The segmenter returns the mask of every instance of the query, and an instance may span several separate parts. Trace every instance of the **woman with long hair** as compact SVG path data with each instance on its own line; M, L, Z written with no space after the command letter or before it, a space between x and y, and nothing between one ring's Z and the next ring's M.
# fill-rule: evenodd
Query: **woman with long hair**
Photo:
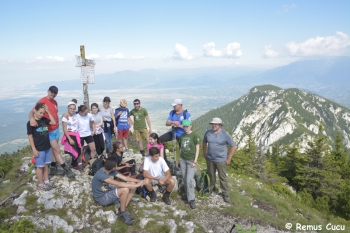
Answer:
M121 141L117 141L113 143L113 147L111 152L108 156L116 161L117 161L117 165L116 170L118 170L120 173L131 172L131 175L136 175L136 163L134 159L132 159L128 161L127 162L123 161L123 145Z
M93 136L95 143L97 154L98 156L102 155L105 147L104 144L104 132L102 127L103 123L103 120L102 115L99 109L99 107L97 103L93 103L92 105L91 103L91 113L94 119L95 127L95 133Z

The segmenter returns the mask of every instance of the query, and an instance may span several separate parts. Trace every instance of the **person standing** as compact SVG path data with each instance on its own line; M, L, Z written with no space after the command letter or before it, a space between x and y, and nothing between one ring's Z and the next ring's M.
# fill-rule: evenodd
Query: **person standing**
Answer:
M116 133L116 127L115 129L116 124L113 112L114 112L112 107L110 107L110 104L111 100L107 95L103 100L103 106L100 107L100 111L102 115L103 119L103 128L105 137L106 145L106 152L109 153L111 149L111 145L112 135Z
M130 116L133 116L134 120L135 121L131 121L131 124L134 125L134 131L136 139L137 140L141 155L145 157L145 152L143 147L143 143L142 139L147 139L148 135L152 133L152 130L150 120L148 113L146 109L141 107L139 99L135 99L133 103L135 108L130 111ZM149 128L147 131L146 121Z
M49 175L53 176L56 175L62 175L66 174L68 178L74 179L75 175L71 170L65 163L61 155L60 150L58 143L60 136L58 116L58 105L55 99L58 93L58 88L55 86L50 86L47 92L47 96L44 97L39 100L38 103L44 103L52 115L56 123L52 125L48 125L49 138L51 147L51 165L49 171ZM30 126L34 127L38 126L34 116L35 114L35 110L34 108L29 112ZM63 170L57 168L56 161L60 164ZM47 111L44 115L45 118L50 119Z
M196 133L191 130L192 126L191 125L191 120L185 119L182 123L183 128L185 131L185 133L181 135L180 140L181 147L180 150L180 154L179 163L181 168L184 184L185 190L185 194L182 199L188 201L191 209L196 209L195 198L195 185L193 180L196 169L197 162L199 153L199 143L200 145L199 137Z
M103 126L103 120L101 112L99 111L99 107L97 103L92 103L91 106L91 113L94 119L95 127L95 133L93 136L95 143L97 155L100 156L102 155L105 147L104 146L104 138L102 124Z
M223 123L220 118L213 118L210 124L212 128L205 133L203 140L203 155L206 159L207 165L207 169L210 180L209 190L212 191L215 186L216 180L216 171L218 171L219 178L220 182L220 187L222 191L223 195L223 199L226 203L230 203L230 191L227 178L227 165L229 165L236 149L236 146L232 138L228 132L222 129ZM228 144L231 148L228 154Z
M130 126L132 123L131 121L129 109L127 107L127 102L125 99L121 99L123 100L120 100L120 107L116 109L114 115L118 131L118 135L117 139L123 142L124 143L124 147L126 152L128 151L128 143L127 141L129 137L129 132Z

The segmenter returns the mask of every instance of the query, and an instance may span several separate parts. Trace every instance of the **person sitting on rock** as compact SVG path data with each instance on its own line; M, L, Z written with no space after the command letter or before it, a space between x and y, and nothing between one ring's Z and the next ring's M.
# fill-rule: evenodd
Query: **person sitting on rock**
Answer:
M105 163L104 167L98 170L94 176L92 180L92 191L94 199L99 205L106 206L114 203L115 207L117 213L119 218L124 221L128 225L133 225L133 217L126 209L135 192L137 187L144 185L144 181L124 176L116 170L116 161L111 158L108 158ZM117 181L113 179L115 177L126 182Z
M128 160L127 162L123 161L123 145L121 141L115 141L112 146L112 150L109 156L110 158L114 159L117 163L116 171L117 170L122 174L131 172L131 176L135 176L136 174L136 163L134 159Z
M171 203L169 196L175 185L175 180L172 178L170 170L164 159L160 155L160 151L157 147L153 147L149 149L149 156L145 158L143 172L144 180L144 184L146 188L149 193L151 202L156 202L156 194L154 190L153 191L153 186L157 184L166 186L166 190L162 198L164 202L168 205L172 204Z

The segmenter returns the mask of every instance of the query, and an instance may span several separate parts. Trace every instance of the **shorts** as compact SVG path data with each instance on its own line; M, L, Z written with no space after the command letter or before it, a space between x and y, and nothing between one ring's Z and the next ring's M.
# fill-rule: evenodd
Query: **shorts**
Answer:
M36 167L40 168L45 166L45 164L50 164L51 162L51 156L50 149L43 151L39 151L39 157L34 157L36 162Z
M84 141L88 144L92 142L94 142L94 140L92 136L90 135L85 137L80 137L80 141L82 146L84 145Z
M120 140L124 138L127 139L129 136L129 129L121 130L118 129L118 140Z
M58 128L50 132L49 133L49 140L52 141L60 138L60 133L59 128Z
M108 192L106 192L104 196L100 198L96 199L95 199L97 203L103 206L106 206L114 203L119 200L119 197L117 193L117 187L113 185L109 185L110 189Z
M152 184L152 186L159 184L160 183L156 180L151 180ZM158 177L162 179L165 177L163 176L164 177Z
M136 141L140 141L143 137L143 139L147 139L149 135L149 133L147 129L148 128L143 128L145 129L138 130L134 130L135 135L136 139Z

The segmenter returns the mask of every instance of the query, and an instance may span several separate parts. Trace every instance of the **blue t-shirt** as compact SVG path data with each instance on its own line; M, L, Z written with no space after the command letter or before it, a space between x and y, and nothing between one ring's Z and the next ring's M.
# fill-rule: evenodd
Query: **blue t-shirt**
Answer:
M120 116L116 117L116 122L118 130L122 130L129 129L130 127L128 120L128 117L130 117L130 113L128 109L129 108L117 108L114 113L115 117L121 110L122 114Z
M183 112L184 110L178 115L177 116L176 111L174 114L174 110L171 110L169 114L169 116L167 120L174 121L179 121L182 125L182 121L185 120ZM176 138L180 138L181 135L186 132L181 128L177 127L175 127L172 129L173 133L175 129L176 134ZM191 116L186 110L186 119L187 119L191 121Z
M232 138L228 132L222 129L217 133L215 134L213 130L211 129L206 132L204 137L203 139L203 143L208 143L208 148L206 156L207 159L214 162L224 162L227 158L228 154L228 150L227 146L230 145L231 147L235 146L235 144Z
M93 197L96 199L103 198L106 192L110 191L109 184L103 181L109 178L113 179L118 173L117 169L112 171L108 174L107 175L103 167L97 171L92 180L92 189Z

